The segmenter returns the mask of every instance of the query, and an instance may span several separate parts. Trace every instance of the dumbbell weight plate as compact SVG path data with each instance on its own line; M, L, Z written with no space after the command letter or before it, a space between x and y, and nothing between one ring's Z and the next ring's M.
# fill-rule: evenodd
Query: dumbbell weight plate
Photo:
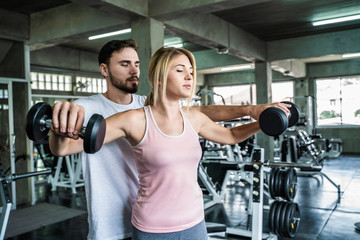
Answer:
M291 127L295 125L299 120L300 115L300 111L298 107L293 103L288 101L283 101L282 103L288 104L291 105L290 112L291 115L289 119L288 120L288 127Z
M25 122L26 122L25 130L27 135L29 139L33 141L38 142L44 139L47 135L49 131L46 127L41 121L42 118L47 119L51 119L52 115L52 109L50 105L44 102L40 102L31 107L27 114Z
M259 124L262 131L266 134L270 136L276 136L280 135L285 131L288 126L288 119L286 115L280 108L274 107L269 107L262 112L259 117Z
M85 153L94 153L98 151L99 151L103 144L105 136L106 130L106 122L102 115L97 114L93 114L95 115L92 115L86 127L84 138L83 137L84 141L83 145Z

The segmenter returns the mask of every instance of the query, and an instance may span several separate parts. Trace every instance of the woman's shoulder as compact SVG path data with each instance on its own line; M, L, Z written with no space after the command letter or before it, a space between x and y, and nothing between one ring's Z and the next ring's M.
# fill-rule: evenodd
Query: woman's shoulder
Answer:
M134 109L128 110L122 113L127 116L126 117L126 118L135 119L143 117L145 117L144 108L137 108L139 109Z
M201 119L204 115L203 113L196 108L192 107L186 107L182 108L183 111L184 112L188 119L193 120L197 120Z

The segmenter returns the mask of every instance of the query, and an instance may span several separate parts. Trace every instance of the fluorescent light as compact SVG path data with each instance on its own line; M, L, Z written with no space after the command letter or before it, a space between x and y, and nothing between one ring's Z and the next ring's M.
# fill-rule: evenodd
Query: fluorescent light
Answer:
M166 49L168 47L181 48L183 47L183 43L178 43L180 44L172 44L164 46Z
M107 33L98 35L91 36L87 39L92 40L93 40L107 37L117 35L128 33L132 32L131 31L131 28L127 28L129 29L125 29L117 31Z
M352 53L350 54L344 54L343 53L342 58L347 58L360 57L360 53Z
M227 71L236 70L240 70L251 69L252 67L253 66L249 64L247 65L243 65L228 67L221 68L220 71Z
M356 20L360 19L360 13L359 15L355 15L344 17L337 18L325 20L313 22L312 25L315 26L330 24L342 22Z

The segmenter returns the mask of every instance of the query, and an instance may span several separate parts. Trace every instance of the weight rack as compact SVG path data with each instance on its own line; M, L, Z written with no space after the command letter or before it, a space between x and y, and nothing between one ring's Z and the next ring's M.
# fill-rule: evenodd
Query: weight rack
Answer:
M42 171L24 173L20 174L11 174L8 176L6 178L4 173L1 158L0 161L0 180L1 184L0 191L1 198L3 205L1 213L0 224L1 228L0 233L0 240L4 239L7 226L12 204L7 186L10 183L19 179L45 174L49 174L52 172L51 169Z
M254 163L252 166L253 170L251 174L252 182L251 196L252 206L252 226L251 231L249 230L234 228L227 228L226 233L234 235L249 237L253 240L262 240L263 238L276 240L279 238L271 233L263 233L263 205L264 183L264 164L255 164L258 163L264 163L264 149L260 148L255 148L253 152L252 159Z

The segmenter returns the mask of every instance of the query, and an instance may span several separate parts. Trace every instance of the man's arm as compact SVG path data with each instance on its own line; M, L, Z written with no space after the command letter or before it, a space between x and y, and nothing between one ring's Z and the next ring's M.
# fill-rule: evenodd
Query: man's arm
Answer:
M191 107L192 109L200 111L209 117L213 121L218 122L223 121L227 121L246 116L250 116L257 121L262 111L269 107L277 107L281 109L288 115L290 111L289 112L290 105L278 102L274 103L263 104L255 105L245 105L241 106L231 105L217 105L195 106Z

